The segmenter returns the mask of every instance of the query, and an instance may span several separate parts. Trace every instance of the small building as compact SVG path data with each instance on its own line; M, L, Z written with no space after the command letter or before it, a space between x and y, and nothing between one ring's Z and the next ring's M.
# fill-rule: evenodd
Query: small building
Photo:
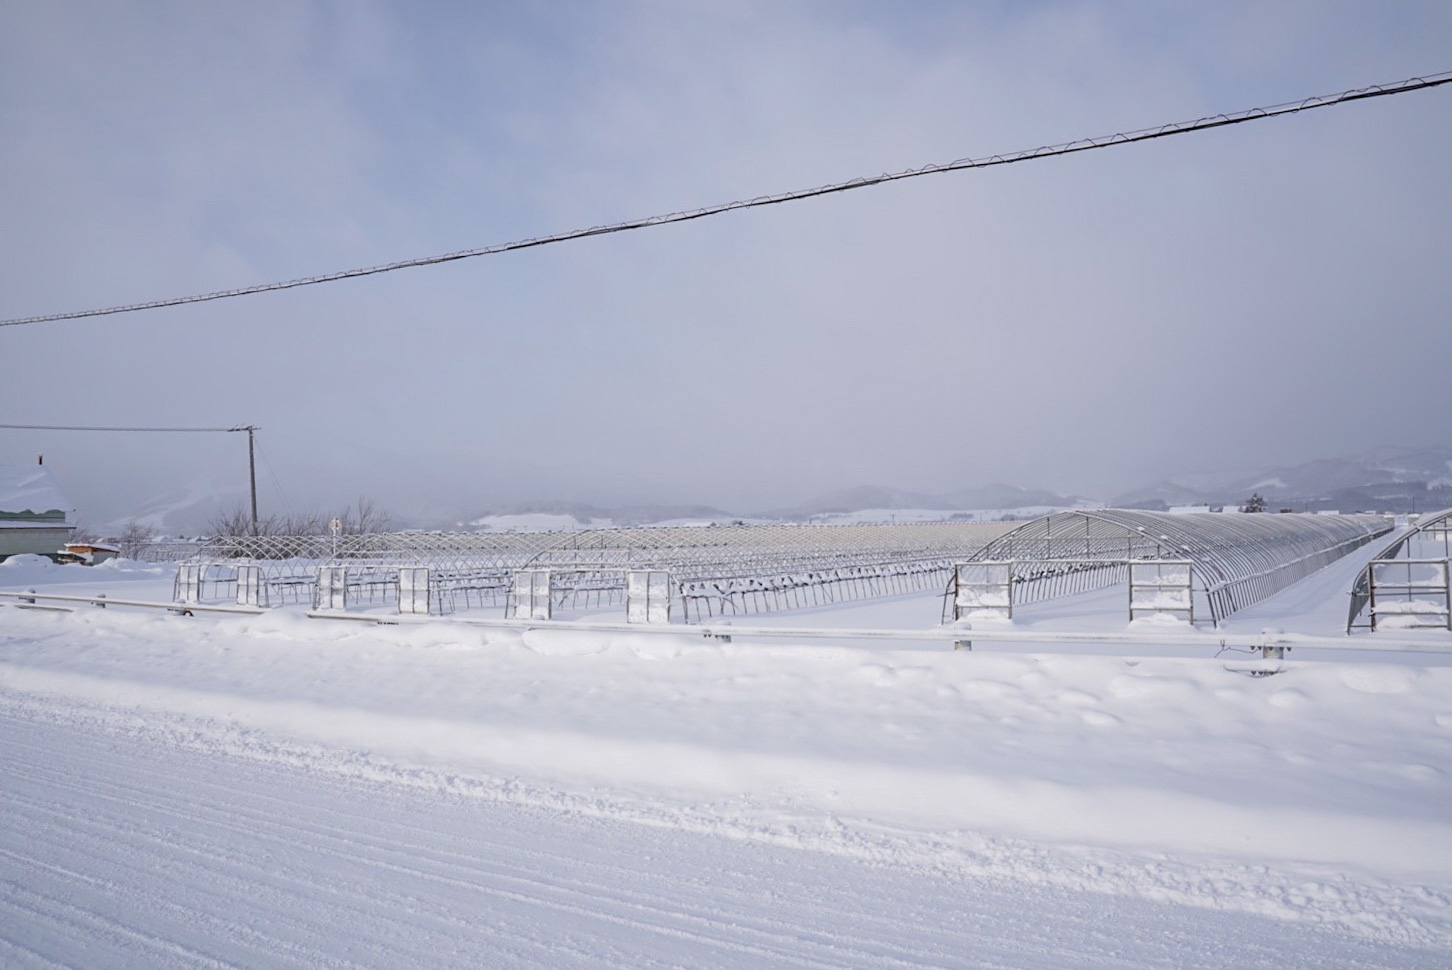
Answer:
M61 562L70 562L88 565L97 565L119 557L120 547L112 544L89 541L70 541L65 544L61 557Z
M12 555L32 553L54 557L66 545L76 527L71 515L73 507L43 465L0 464L0 561Z

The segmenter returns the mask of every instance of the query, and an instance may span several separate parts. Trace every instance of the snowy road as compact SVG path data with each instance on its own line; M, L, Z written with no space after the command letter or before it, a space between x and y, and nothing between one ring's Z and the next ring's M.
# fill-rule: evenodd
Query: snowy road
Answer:
M0 961L6 967L793 967L1438 967L1446 953L1353 939L1331 930L1244 914L950 875L919 866L870 865L837 855L472 799L448 793L333 776L308 765L262 761L177 745L139 721L124 729L8 694L0 702Z

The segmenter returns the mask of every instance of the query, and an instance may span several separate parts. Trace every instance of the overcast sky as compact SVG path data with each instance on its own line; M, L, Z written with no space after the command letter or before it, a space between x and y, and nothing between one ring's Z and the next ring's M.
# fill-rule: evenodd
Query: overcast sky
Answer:
M0 328L0 423L261 425L263 510L327 506L367 494L405 515L462 513L534 498L621 503L702 502L742 511L792 504L821 491L868 483L935 492L1002 481L1103 497L1169 474L1287 464L1386 445L1452 445L1452 177L1452 87L1162 141L990 170L941 175L707 220L276 294L80 321ZM998 153L1452 70L1452 3L915 2L200 3L147 1L0 5L0 317L8 318L195 293L433 254L971 156ZM37 452L95 522L173 489L238 499L246 471L243 436L112 437L0 431L0 461L33 461Z

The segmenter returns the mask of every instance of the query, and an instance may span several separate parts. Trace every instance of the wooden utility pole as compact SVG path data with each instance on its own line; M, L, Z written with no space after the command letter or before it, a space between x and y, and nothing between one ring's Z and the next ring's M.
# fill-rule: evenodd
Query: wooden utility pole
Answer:
M249 465L250 497L250 506L252 532L255 537L258 532L257 490L256 484L254 432L258 429L254 426L245 426L248 437Z
M254 435L259 428L253 425L226 427L126 427L104 426L68 426L13 424L0 424L0 429L47 431L90 432L230 433L246 431L248 438L250 511L252 535L258 534L258 522ZM43 454L38 459L38 463L43 464Z

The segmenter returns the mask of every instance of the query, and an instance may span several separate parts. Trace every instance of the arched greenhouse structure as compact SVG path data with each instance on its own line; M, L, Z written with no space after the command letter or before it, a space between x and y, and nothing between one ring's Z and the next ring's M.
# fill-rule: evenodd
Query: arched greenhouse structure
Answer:
M991 541L967 562L998 564L1005 581L1012 586L1011 602L1019 604L1130 582L1131 616L1135 612L1136 582L1145 590L1144 609L1156 609L1156 597L1183 581L1189 600L1162 600L1192 617L1208 615L1215 624L1235 612L1259 602L1389 531L1392 526L1379 515L1259 514L1198 512L1185 514L1126 509L1095 509L1058 512L1027 523ZM1140 581L1135 574L1149 572L1152 578Z

